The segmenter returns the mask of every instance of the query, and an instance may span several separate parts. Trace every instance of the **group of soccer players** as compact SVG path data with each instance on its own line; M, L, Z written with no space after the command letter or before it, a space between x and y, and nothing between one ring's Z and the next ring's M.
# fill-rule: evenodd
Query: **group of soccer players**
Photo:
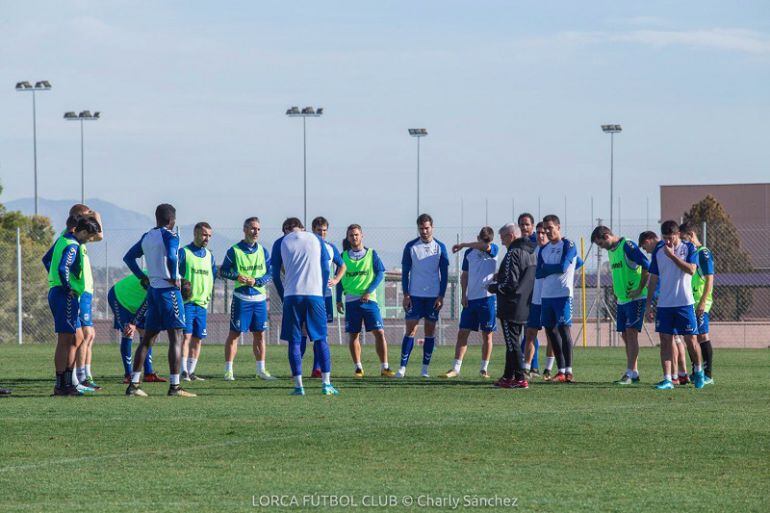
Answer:
M207 337L207 312L216 278L233 281L229 332L224 345L224 380L235 381L233 364L241 334L252 333L257 379L275 380L266 368L267 287L272 281L283 307L280 338L286 342L295 395L304 395L302 360L309 340L314 350L312 377L321 378L323 395L338 395L330 380L331 362L326 330L335 310L344 316L355 377L363 377L360 337L362 328L374 334L382 377L404 378L420 321L425 322L421 376L429 377L437 323L447 289L449 254L445 245L433 237L433 219L426 213L417 218L418 237L406 244L401 261L405 328L398 371L389 368L387 345L378 301L382 301L385 268L376 251L365 246L363 228L355 223L347 227L342 253L325 238L330 223L322 216L313 220L311 234L296 217L284 220L282 234L269 251L259 241L261 226L257 216L243 221L243 239L229 248L220 267L207 247L214 231L207 222L196 223L192 242L181 248L175 228L176 212L172 205L162 203L155 210L156 224L123 256L131 274L115 283L107 294L116 329L121 332L120 350L128 396L145 397L141 382L166 382L153 371L152 346L161 332L168 333L169 396L195 397L181 387L181 381L204 380L195 373L203 339ZM571 383L573 376L571 323L575 272L583 263L573 242L562 236L559 218L550 214L537 224L531 214L522 214L516 223L506 224L497 232L506 251L499 266L493 228L483 227L475 241L453 245L452 253L464 250L461 275L462 309L453 366L440 377L450 379L459 376L471 331L482 332L480 377L488 378L493 334L500 319L506 346L505 371L493 385L503 388L528 388L532 377L539 375L537 334L543 329L549 346L543 380ZM646 314L652 321L652 307L657 299L656 328L660 335L664 379L655 386L664 390L688 382L684 343L694 366L690 377L697 389L711 382L711 345L708 339L708 320L713 288L713 257L700 243L694 226L668 221L662 225L662 241L652 232L641 233L638 245L599 225L590 239L608 252L617 302L617 328L626 344L627 368L618 385L638 383L638 339ZM103 239L100 215L82 204L71 209L66 228L43 259L49 278L49 300L57 335L55 396L82 395L99 389L91 374L90 361L94 335L90 307L94 287L86 245ZM138 332L140 343L132 356L132 338ZM650 261L639 248L651 254Z

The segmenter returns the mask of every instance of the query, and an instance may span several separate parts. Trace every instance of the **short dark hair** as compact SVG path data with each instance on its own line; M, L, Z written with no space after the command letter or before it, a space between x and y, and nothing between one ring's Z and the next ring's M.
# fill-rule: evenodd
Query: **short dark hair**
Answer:
M590 240L594 242L600 239L603 239L612 234L612 230L608 227L603 225L598 225L592 232Z
M92 217L86 217L80 216L74 229L74 232L86 231L90 235L96 234L100 232L101 228L98 222Z
M698 234L697 229L695 224L690 222L683 222L679 227L680 234L681 233L693 233L697 235Z
M669 220L662 223L661 227L661 231L662 235L671 235L679 233L679 224L673 220Z
M538 222L535 229L537 230L543 228L543 222L541 221L542 222Z
M489 243L494 240L494 231L490 226L486 226L481 229L479 233L478 238L485 242Z
M163 203L157 206L155 211L155 215L156 221L159 226L164 226L168 224L172 221L176 219L176 209L170 204Z
M83 216L82 216L78 214L70 214L67 219L66 222L66 227L67 231L72 231L77 226L78 222Z
M416 223L418 227L426 222L429 222L433 227L433 221L432 217L428 214L424 213L418 216Z
M86 204L76 203L70 208L69 212L69 216L78 216L83 215L90 211L90 209Z
M329 222L328 221L325 217L321 216L318 216L312 220L311 226L313 230L321 226L329 226Z
M651 239L656 239L658 238L657 234L653 231L652 231L646 230L648 231L644 231L639 235L638 239L638 243L640 246L642 245L647 241Z
M525 212L525 213L520 214L517 219L517 224L521 222L523 218L528 218L533 225L535 222L533 215L529 213Z
M351 231L352 230L356 229L360 231L363 231L361 226L358 224L353 223L348 226L346 230L346 237L342 240L342 244L343 250L349 250L351 247L350 243L347 238L347 233Z
M296 228L304 229L304 225L300 219L295 217L290 217L285 220L282 225L282 232L288 232L293 230Z
M210 230L212 229L211 225L208 222L203 221L196 223L194 226L194 232L195 232L199 231L205 228Z
M558 216L554 214L548 214L550 215L546 215L543 219L543 223L550 222L560 226L560 220Z
M255 222L260 223L260 219L257 217L255 215L244 220L243 225L244 228L253 222Z

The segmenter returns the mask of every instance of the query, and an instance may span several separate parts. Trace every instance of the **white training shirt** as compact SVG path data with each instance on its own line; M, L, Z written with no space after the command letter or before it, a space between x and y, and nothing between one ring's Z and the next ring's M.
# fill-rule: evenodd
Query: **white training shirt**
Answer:
M541 305L542 289L542 285L543 279L535 279L532 297L531 304L537 305ZM537 261L538 256L540 249L539 245L535 250L534 254L535 256L535 261Z
M552 274L542 279L542 283L541 298L552 298L573 297L574 280L574 276L576 265L576 256L572 256L565 272L556 274ZM574 251L574 243L565 239L563 239L555 243L548 243L539 250L544 264L561 264L563 251Z
M141 240L141 247L145 260L150 286L158 289L169 288L173 286L166 280L174 280L180 278L178 267L178 261L175 269L169 269L169 249L171 240L174 239L178 248L178 235L164 227L157 227L145 233Z
M315 234L303 231L295 231L286 235L281 239L280 250L281 262L285 271L283 280L284 296L312 296L323 297L325 286L323 279L322 265L328 267L327 254L322 239Z
M694 300L691 281L693 277L681 270L664 252L665 241L660 241L653 251L650 269L650 273L659 276L659 291L657 307L667 308L694 305ZM673 248L674 254L687 263L697 263L697 251L694 245L689 242L680 241L679 245Z
M477 299L481 299L496 296L487 290L487 286L494 280L497 265L496 258L499 250L497 244L490 244L490 252L477 250L479 249L469 248L464 254L462 265L462 270L468 272L467 297L469 301Z

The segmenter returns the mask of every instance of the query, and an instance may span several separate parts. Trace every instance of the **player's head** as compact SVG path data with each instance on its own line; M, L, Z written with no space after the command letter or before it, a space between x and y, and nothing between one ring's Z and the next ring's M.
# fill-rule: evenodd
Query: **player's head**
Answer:
M648 253L652 253L655 247L659 241L658 235L654 232L649 230L642 232L639 236L638 241L638 245Z
M163 203L157 206L155 212L156 226L161 227L165 227L170 230L174 227L176 219L176 209L170 204Z
M617 242L618 238L614 235L609 227L601 225L598 225L593 231L591 235L591 241L602 249L607 250L611 249Z
M506 248L518 237L520 233L519 228L516 224L512 223L508 223L503 226L498 231L502 243Z
M253 216L244 220L243 227L244 239L247 243L251 244L255 243L258 239L261 228L261 224L258 217Z
M701 245L697 234L697 229L695 224L690 222L684 222L679 227L680 236L685 242L690 242L696 245Z
M416 222L421 239L426 242L432 240L433 232L433 221L432 217L428 214L423 213L419 215Z
M539 246L544 246L548 241L548 239L544 228L544 224L542 221L537 223L535 231L537 238L537 242Z
M522 237L528 237L534 232L535 228L535 224L534 217L529 213L523 213L518 216L517 224L521 231Z
M300 219L295 217L290 217L285 220L282 225L282 231L284 234L288 234L294 231L299 231L304 230L305 227Z
M674 246L678 244L680 240L679 224L673 220L669 220L664 222L661 226L661 232L662 238L669 247Z
M180 289L183 301L189 300L192 295L192 286L191 282L185 279L181 279L181 285Z
M346 234L346 238L342 245L346 249L351 249L358 250L362 248L363 244L363 234L361 226L357 224L352 224L347 227Z
M314 218L311 224L312 232L324 239L326 239L329 223L327 219L323 216L319 216Z
M91 212L91 210L86 204L77 203L72 206L69 211L68 216L82 216L87 214Z
M477 241L482 242L491 243L494 239L494 231L490 226L486 226L482 228L477 236Z
M195 224L194 229L194 244L199 247L206 247L208 244L213 234L212 228L208 222L202 221Z
M550 214L552 215L546 215L543 219L543 227L547 236L549 241L557 241L561 239L560 226L560 221L557 215Z
M83 216L79 214L70 214L66 221L66 232L73 233L76 226L78 222Z
M98 223L93 217L87 216L78 216L76 224L72 232L75 238L81 243L87 242L91 237L100 232L101 228Z

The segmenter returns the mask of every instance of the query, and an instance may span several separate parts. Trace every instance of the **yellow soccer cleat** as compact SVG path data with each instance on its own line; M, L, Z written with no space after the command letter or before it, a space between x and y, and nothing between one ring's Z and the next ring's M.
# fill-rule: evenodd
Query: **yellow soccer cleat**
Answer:
M356 368L354 372L354 377L358 378L362 378L364 377L364 373L363 369L359 368Z
M452 369L447 372L438 376L441 378L450 379L455 378L459 376L459 372L458 372L453 369Z
M385 377L390 378L394 377L396 374L396 372L389 368L387 369L382 369L381 372L381 377Z

